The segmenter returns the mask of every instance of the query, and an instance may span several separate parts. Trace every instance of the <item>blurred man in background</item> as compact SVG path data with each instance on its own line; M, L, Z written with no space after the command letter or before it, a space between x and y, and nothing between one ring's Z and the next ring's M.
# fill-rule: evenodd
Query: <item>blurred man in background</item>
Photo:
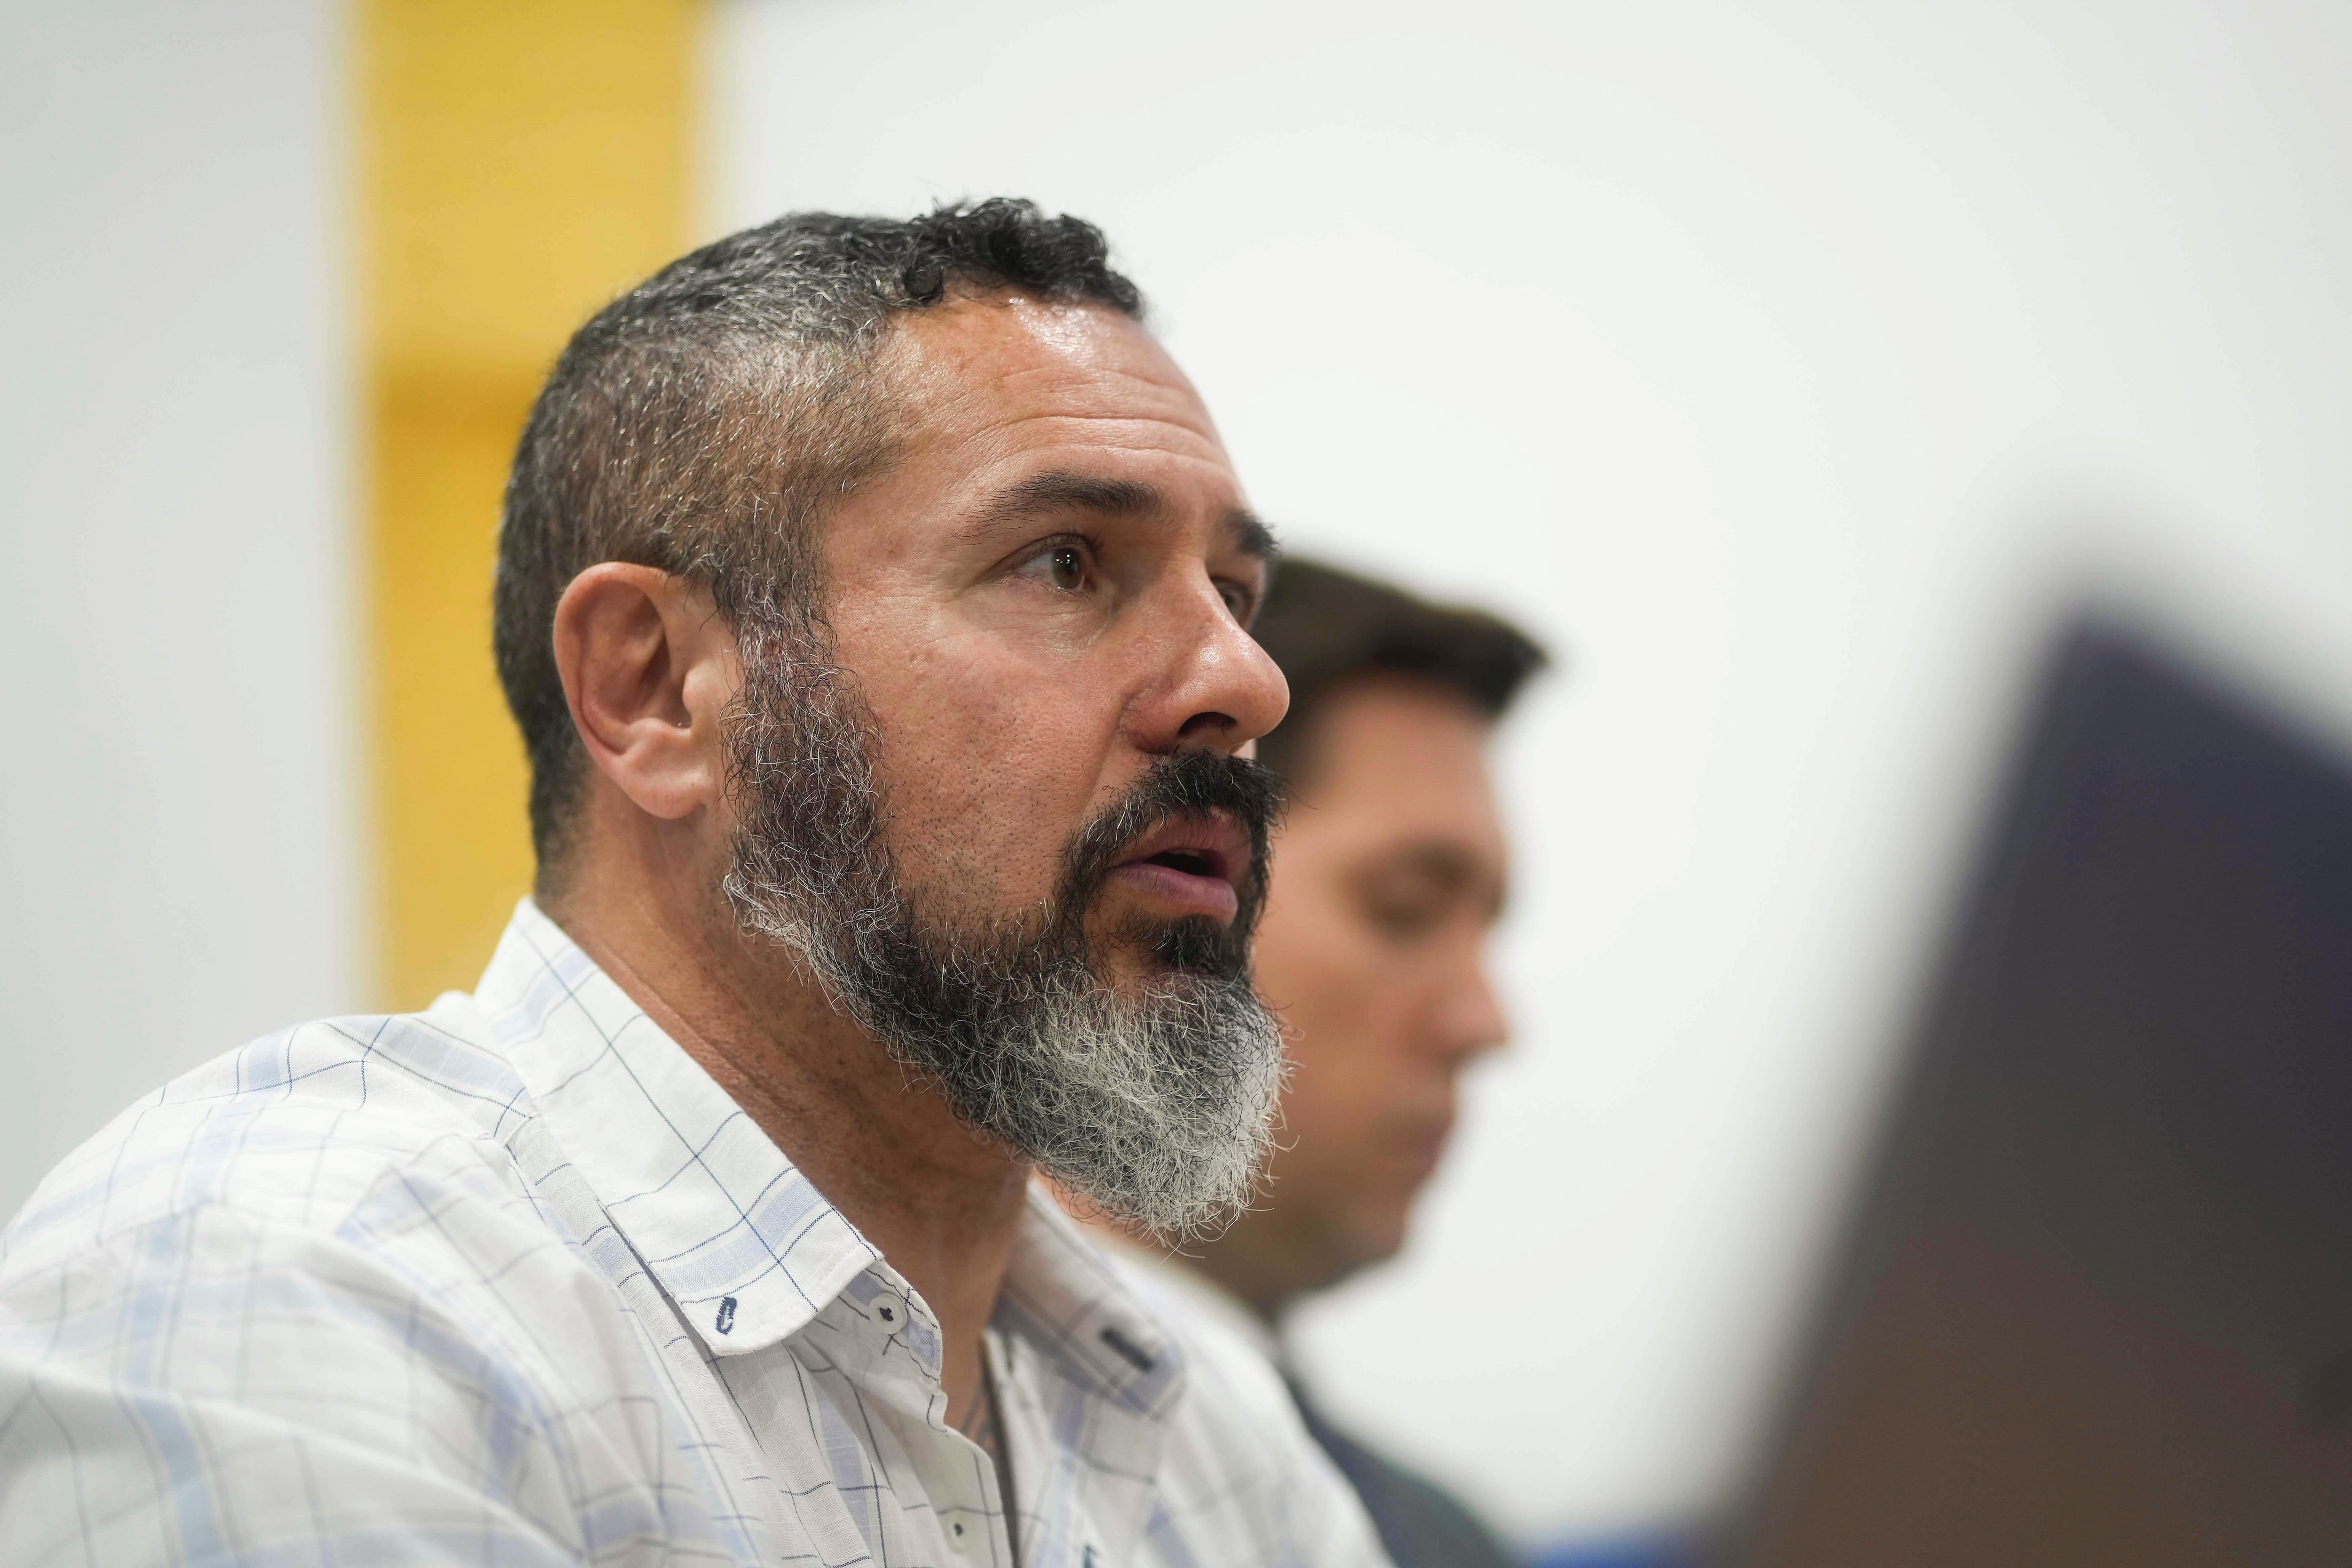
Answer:
M1301 559L1286 562L1253 632L1291 683L1290 716L1261 742L1261 758L1289 782L1294 802L1276 840L1276 868L1256 946L1260 993L1284 1016L1296 1068L1285 1099L1286 1127L1262 1201L1220 1236L1147 1271L1170 1297L1254 1342L1281 1366L1309 1429L1356 1487L1399 1568L1462 1568L1512 1559L1453 1496L1331 1425L1289 1368L1279 1332L1294 1304L1401 1249L1414 1197L1435 1170L1454 1121L1460 1074L1505 1041L1507 1024L1484 969L1485 942L1504 904L1508 853L1486 762L1491 731L1545 655L1525 634L1486 614L1432 605L1395 589Z

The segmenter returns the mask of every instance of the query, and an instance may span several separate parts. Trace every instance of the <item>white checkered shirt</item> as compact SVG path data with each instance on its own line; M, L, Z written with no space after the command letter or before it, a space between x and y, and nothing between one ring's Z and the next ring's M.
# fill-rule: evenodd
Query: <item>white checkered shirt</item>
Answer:
M142 1564L1011 1564L1110 1568L1114 1564L1377 1564L1382 1561L1359 1505L1306 1435L1264 1361L1204 1327L1156 1321L1050 1203L1034 1196L985 1343L1016 1496L1011 1531L994 1464L944 1420L940 1330L928 1306L717 1085L554 925L526 901L474 995L448 994L425 1014L309 1024L262 1040L170 1083L58 1166L0 1238L0 1562L121 1568Z

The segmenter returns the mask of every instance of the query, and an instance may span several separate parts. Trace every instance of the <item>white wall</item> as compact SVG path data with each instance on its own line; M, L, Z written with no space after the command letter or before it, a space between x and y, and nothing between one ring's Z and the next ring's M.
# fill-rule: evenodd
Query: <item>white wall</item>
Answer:
M1529 703L1507 746L1523 887L1504 958L1523 1026L1517 1054L1489 1072L1412 1257L1316 1313L1307 1350L1336 1405L1531 1532L1607 1528L1703 1504L1733 1463L1933 917L2034 611L2079 557L2202 590L2224 637L2269 628L2256 658L2324 689L2351 680L2352 209L2343 201L2352 10L2283 0L1891 5L1659 0L1642 5L1195 0L1190 5L736 0L712 38L715 229L811 205L903 211L943 195L1024 193L1104 223L1218 416L1256 500L1293 542L1507 608L1542 630L1570 667Z
M0 1215L14 1210L49 1165L112 1114L173 1072L276 1026L361 1003L352 606L348 570L347 411L341 285L341 79L339 8L318 0L0 0L0 670L6 673L0 786Z

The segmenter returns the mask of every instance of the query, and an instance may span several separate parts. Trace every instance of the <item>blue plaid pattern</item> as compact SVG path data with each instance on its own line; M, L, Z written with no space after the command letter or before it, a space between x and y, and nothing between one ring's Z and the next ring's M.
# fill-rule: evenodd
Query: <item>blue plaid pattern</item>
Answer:
M0 1237L0 1557L12 1564L633 1564L1008 1565L1060 1566L1380 1563L1361 1510L1308 1439L1263 1358L1207 1325L1154 1319L1050 1201L1034 1195L987 1344L1017 1497L1003 1498L994 1465L944 1421L940 1329L929 1308L714 1082L527 900L474 995L446 995L425 1014L312 1023L268 1037L173 1081L61 1163Z

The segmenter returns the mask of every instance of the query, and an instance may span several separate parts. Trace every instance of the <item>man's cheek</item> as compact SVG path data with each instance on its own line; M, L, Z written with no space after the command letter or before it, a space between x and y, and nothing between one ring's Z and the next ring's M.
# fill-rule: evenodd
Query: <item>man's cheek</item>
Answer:
M1058 805L1055 793L1035 787L1035 781L1011 783L984 764L959 781L958 786L919 799L894 798L889 830L894 853L917 880L950 884L962 901L976 901L999 913L1012 913L1042 903L1057 889L1069 839L1078 826L1070 812Z
M932 647L918 668L897 668L878 680L874 701L886 740L883 776L900 856L911 868L928 864L975 891L985 889L1001 909L1033 905L1056 888L1066 851L1104 787L1109 752L1117 738L1116 714L1096 712L1045 673L969 644L952 649Z

